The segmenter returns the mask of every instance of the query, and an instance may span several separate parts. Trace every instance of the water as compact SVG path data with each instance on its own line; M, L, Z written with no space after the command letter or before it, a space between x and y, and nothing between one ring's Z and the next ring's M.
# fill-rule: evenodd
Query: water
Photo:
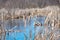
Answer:
M44 26L40 27L36 27L35 29L34 24L34 23L36 20L42 23L42 25L43 25L45 18L46 17L40 17L36 18L31 18L29 22L26 23L27 24L25 28L23 23L24 23L21 19L21 21L19 20L16 21L16 23L19 23L19 26L17 26L12 30L24 30L21 32L6 32L6 38L4 39L9 40L34 40L35 35L39 33L37 32L40 32L45 33L43 32L44 30ZM26 19L26 21L27 21L27 20Z

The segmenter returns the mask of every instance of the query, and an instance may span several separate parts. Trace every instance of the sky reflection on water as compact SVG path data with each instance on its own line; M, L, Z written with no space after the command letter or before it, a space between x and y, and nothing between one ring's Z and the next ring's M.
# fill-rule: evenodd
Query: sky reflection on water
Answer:
M35 29L34 24L35 20L32 18L31 17L29 25L27 21L27 24L25 29L23 25L22 25L18 27L18 26L12 30L24 30L24 33L23 31L21 32L6 32L6 40L31 40L29 39L34 40L35 35L39 33L37 32L41 32L44 33L44 27L43 26L41 27L36 27ZM43 24L45 19L45 17L37 17L39 18L35 19ZM31 31L31 35L30 33ZM19 21L18 20L18 22L19 22ZM21 22L22 22L22 21L21 20Z

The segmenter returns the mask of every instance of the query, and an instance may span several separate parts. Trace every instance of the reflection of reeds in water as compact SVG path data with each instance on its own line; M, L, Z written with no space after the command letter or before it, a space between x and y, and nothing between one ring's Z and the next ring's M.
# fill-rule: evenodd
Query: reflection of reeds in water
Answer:
M26 39L28 38L26 34L24 32L24 37L25 35L24 40L28 40Z
M36 35L35 40L47 40L48 39L48 40L58 40L60 38L60 36L59 36L60 34L59 34L60 32L58 33L58 31L60 31L60 30L57 29L60 29L59 27L60 27L60 22L56 22L55 19L54 22L53 22L50 20L50 22L52 22L52 23L48 23L51 24L51 25L48 26L44 28L47 28L47 30L45 32L44 36L42 37L42 35L41 34L38 34ZM51 27L51 29L48 29L49 26ZM51 31L48 31L48 30L51 30ZM52 24L53 23L53 25ZM52 29L52 28L54 28ZM56 31L57 30L57 32ZM50 35L48 36L48 35ZM58 21L58 20L57 20ZM46 33L47 32L47 33ZM57 33L57 34L56 34ZM41 38L41 39L40 39Z
M35 40L42 40L42 38L41 34L37 34L35 37Z

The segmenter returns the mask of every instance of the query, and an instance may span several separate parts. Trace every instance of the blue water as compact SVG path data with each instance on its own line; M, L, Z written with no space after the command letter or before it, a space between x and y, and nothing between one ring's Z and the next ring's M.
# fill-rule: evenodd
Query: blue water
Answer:
M44 27L43 26L41 27L36 27L35 29L34 24L35 20L36 20L43 24L45 19L45 17L39 17L37 18L33 19L35 18L31 18L29 24L28 21L25 29L22 23L21 27L20 25L18 28L18 26L13 30L25 30L21 32L6 32L6 40L34 40L35 35L39 33L37 32L41 32L44 33Z

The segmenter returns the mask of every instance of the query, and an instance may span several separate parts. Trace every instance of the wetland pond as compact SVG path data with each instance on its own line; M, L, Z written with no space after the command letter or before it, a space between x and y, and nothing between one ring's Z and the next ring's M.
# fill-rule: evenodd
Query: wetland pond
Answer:
M5 23L6 26L5 27L7 30L12 29L12 30L21 30L21 32L16 32L16 31L13 31L13 32L8 32L8 31L6 32L6 37L5 37L5 40L34 40L35 36L38 34L38 32L42 32L42 34L44 34L44 27L43 25L45 20L45 17L42 16L41 17L37 17L38 18L34 17L34 18L30 18L30 21L28 22L28 19L26 19L26 27L24 27L24 23L22 19L20 20L20 19L15 19L13 24L15 25L12 28L9 22L10 20L8 20ZM37 24L38 22L42 24L42 26L41 27L37 26L37 27L34 27L34 23L36 22ZM16 24L14 24L15 22ZM17 24L17 25L16 24Z

